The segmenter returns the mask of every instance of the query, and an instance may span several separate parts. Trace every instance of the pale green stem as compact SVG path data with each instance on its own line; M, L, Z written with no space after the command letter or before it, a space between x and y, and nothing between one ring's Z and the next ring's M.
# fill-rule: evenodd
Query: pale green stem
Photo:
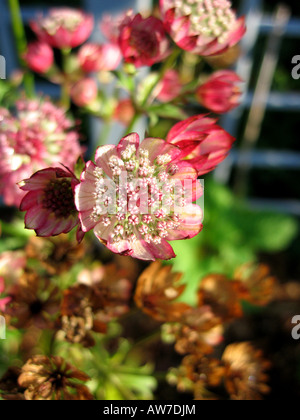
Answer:
M22 68L26 69L25 63L23 59L23 55L27 52L27 44L24 26L23 23L20 6L19 4L19 0L8 0L11 18L12 26L13 31L17 49L19 60ZM34 77L32 73L26 71L24 75L24 81L23 79L24 86L26 93L29 97L33 97L35 92L34 81Z

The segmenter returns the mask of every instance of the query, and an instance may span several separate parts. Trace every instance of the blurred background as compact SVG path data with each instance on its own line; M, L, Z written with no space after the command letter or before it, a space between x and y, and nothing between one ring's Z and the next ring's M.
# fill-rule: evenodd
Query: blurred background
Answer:
M210 273L223 273L231 277L237 267L248 262L262 262L269 265L273 274L283 283L300 282L300 233L299 229L300 209L300 146L299 138L300 128L300 81L292 77L293 57L300 54L300 5L298 0L280 2L272 0L235 0L234 5L239 14L246 14L248 31L234 57L221 57L204 64L218 68L233 67L243 80L244 95L239 108L222 118L221 125L237 139L235 146L227 160L215 171L205 178L205 227L202 234L190 241L173 244L178 257L172 263L175 269L183 272L188 286L185 298L193 303L199 279ZM248 340L254 337L262 342L268 337L268 348L278 349L277 356L284 365L280 374L275 370L272 397L299 395L299 381L300 371L298 343L291 340L289 334L282 332L281 321L300 313L300 299L290 304L270 306L268 314L250 308L245 322L228 331L228 340ZM152 4L151 0L64 0L64 6L79 7L95 14L99 18L105 12L116 14L129 7L145 12ZM0 0L0 54L6 58L8 76L12 75L18 66L6 0ZM61 1L39 1L21 0L22 13L26 23L38 12L57 5L61 6ZM90 118L85 121L82 129L92 145L101 127L99 121ZM58 95L57 87L37 78L39 91L52 96ZM163 137L161 133L167 132L168 126L154 128L150 135ZM8 242L1 238L0 251L7 250ZM118 126L112 136L118 139ZM1 214L11 211L2 206ZM282 390L282 380L288 385ZM100 36L97 29L95 40ZM28 28L28 39L32 36ZM146 128L140 126L141 133Z

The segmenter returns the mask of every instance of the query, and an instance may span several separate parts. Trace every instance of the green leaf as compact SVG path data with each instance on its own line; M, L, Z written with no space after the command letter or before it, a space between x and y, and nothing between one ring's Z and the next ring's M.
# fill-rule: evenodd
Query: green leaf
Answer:
M165 104L156 104L146 108L146 111L157 116L165 118L169 118L177 120L183 120L187 118L187 114L183 111L183 109L179 107L169 103Z

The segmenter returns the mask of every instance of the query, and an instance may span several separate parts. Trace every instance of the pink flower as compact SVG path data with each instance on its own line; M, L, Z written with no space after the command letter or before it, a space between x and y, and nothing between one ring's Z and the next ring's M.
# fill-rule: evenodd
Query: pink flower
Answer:
M228 153L230 150L235 139L219 126L216 124L217 120L209 118L204 115L196 115L175 125L168 134L167 138L167 142L178 146L182 151L182 157L185 157L185 161L194 167L197 171L199 176L211 171L226 158Z
M29 177L35 172L41 169L51 166L55 166L60 162L73 169L78 158L82 153L77 132L73 130L73 122L67 117L64 109L55 106L51 102L39 99L40 100L19 100L16 104L16 115L11 114L8 110L0 109L0 194L2 194L7 205L12 205L19 206L24 194L18 187L17 183L24 179Z
M74 48L84 43L91 35L94 25L94 20L92 15L86 14L79 10L64 7L62 8L55 8L50 10L48 15L44 17L40 17L38 20L31 22L31 27L41 41L48 43L53 47L61 49Z
M96 164L88 162L81 178L81 182L75 189L75 202L78 210L82 228L84 232L94 229L95 236L113 252L124 255L128 255L143 260L170 259L175 257L174 251L168 241L191 238L197 235L202 229L202 212L199 206L193 204L202 194L202 188L197 178L197 171L187 163L180 161L181 153L180 149L167 143L161 139L147 138L139 145L139 135L134 133L122 138L118 146L109 145L98 148L95 159Z
M134 117L136 111L133 104L131 99L123 99L118 102L118 103L115 109L113 117L120 122L126 126L130 124L130 123Z
M213 74L203 85L198 88L196 95L199 101L203 106L216 113L225 113L230 111L238 106L241 92L238 86L235 85L242 81L235 72L230 70L222 70Z
M102 33L111 43L117 44L118 42L120 32L120 28L123 23L127 18L128 14L132 14L134 12L131 10L128 11L115 16L109 14L105 14L103 15L99 26Z
M52 49L47 43L36 41L28 45L28 50L24 57L24 59L30 69L38 73L47 73L54 64L54 54Z
M220 54L238 43L245 33L245 22L244 18L237 19L235 14L231 8L231 2L227 0L160 0L160 4L166 30L168 31L175 42L179 47L190 52L204 56Z
M180 80L180 77L177 71L172 69L167 71L165 75L161 81L158 85L155 91L155 95L159 101L164 102L162 103L170 102L179 96L181 92L182 86L182 84Z
M71 97L73 101L77 106L82 107L86 107L91 104L97 99L98 95L98 88L97 84L95 80L90 78L86 78L81 80L74 85L71 90Z
M87 73L94 72L105 71L109 71L116 70L120 64L122 59L122 54L118 45L114 43L110 43L102 45L89 43L84 45L80 50L78 55L81 68Z
M137 14L138 15L127 15L120 28L119 43L122 53L126 62L134 64L136 67L147 66L151 66L156 63L163 61L170 53L169 42L167 38L163 23L158 19L152 16L144 20L141 15Z
M37 236L44 237L56 236L62 233L68 233L79 224L78 214L74 202L74 188L79 182L70 170L58 168L48 168L37 172L30 178L23 181L19 184L21 189L27 193L23 199L20 206L20 211L26 211L25 220L25 228L35 230Z
M0 298L0 310L3 314L5 312L6 306L7 305L10 303L11 299L10 297L6 297L4 298ZM5 285L4 278L2 277L0 277L0 297L5 291Z

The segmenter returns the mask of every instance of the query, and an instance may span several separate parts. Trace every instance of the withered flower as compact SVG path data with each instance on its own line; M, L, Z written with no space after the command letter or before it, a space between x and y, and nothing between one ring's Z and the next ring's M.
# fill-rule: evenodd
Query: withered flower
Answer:
M215 274L217 275L210 275L204 278L201 282L198 294L198 303L199 307L207 305L211 307L213 313L217 316L224 322L230 321L243 315L242 309L238 295L235 289L234 282L230 281L226 276Z
M31 237L25 249L27 258L39 260L48 273L52 275L58 275L67 271L83 257L85 253L85 247L84 243L79 244L75 243L68 239L68 237L64 235L60 235L59 237L47 238Z
M191 308L182 314L182 318L180 323L166 324L164 329L167 334L173 336L175 341L175 349L178 353L183 354L191 353L192 354L211 354L213 351L215 346L221 343L223 339L223 328L221 324L221 320L214 315L209 307L204 306L200 308Z
M59 357L34 356L23 366L21 374L18 381L20 386L26 389L24 394L26 400L92 400L93 397L88 388L83 383L87 382L90 378L84 373L65 361L63 358Z
M268 376L266 372L270 367L270 362L263 358L262 351L255 348L248 342L231 344L224 351L222 359L226 367L225 376L225 387L232 400L258 400L262 399L262 394L266 394L269 393L270 389L266 383L268 380Z
M184 392L188 391L193 392L196 399L217 399L217 397L209 391L209 390L220 386L224 377L225 369L223 364L220 360L212 358L204 357L201 355L192 354L194 355L188 355L184 357L180 366L178 369L173 369L169 375L169 383L176 385L179 392Z
M107 329L107 323L113 319L124 315L129 309L129 301L131 294L132 284L123 275L123 271L118 271L114 265L110 265L103 267L99 267L91 271L85 270L81 273L79 277L84 283L80 283L72 287L65 291L61 309L62 319L61 317L62 330L66 340L75 343L80 343L88 347L94 345L94 341L90 331L105 333Z
M8 294L11 299L10 303L6 306L5 314L11 317L11 324L17 328L27 328L33 325L34 326L41 329L48 328L53 328L55 315L59 312L60 296L58 288L52 285L50 280L39 277L39 275L32 271L27 269L20 278L19 281L8 290Z
M25 400L24 394L25 388L21 387L18 382L18 379L21 373L21 369L14 367L10 367L4 375L0 380L0 396L5 400L14 401L21 400Z
M278 283L276 278L270 274L270 268L266 265L262 264L256 265L251 263L243 265L236 270L234 277L237 291L239 298L247 301L255 305L264 306L271 302L274 297L274 293L275 289Z
M185 289L185 285L179 283L183 276L183 273L171 273L172 266L162 266L160 262L154 262L142 273L138 280L135 295L135 301L137 306L144 312L159 322L173 322L180 321L183 313L191 307L183 303L175 301L181 296Z

